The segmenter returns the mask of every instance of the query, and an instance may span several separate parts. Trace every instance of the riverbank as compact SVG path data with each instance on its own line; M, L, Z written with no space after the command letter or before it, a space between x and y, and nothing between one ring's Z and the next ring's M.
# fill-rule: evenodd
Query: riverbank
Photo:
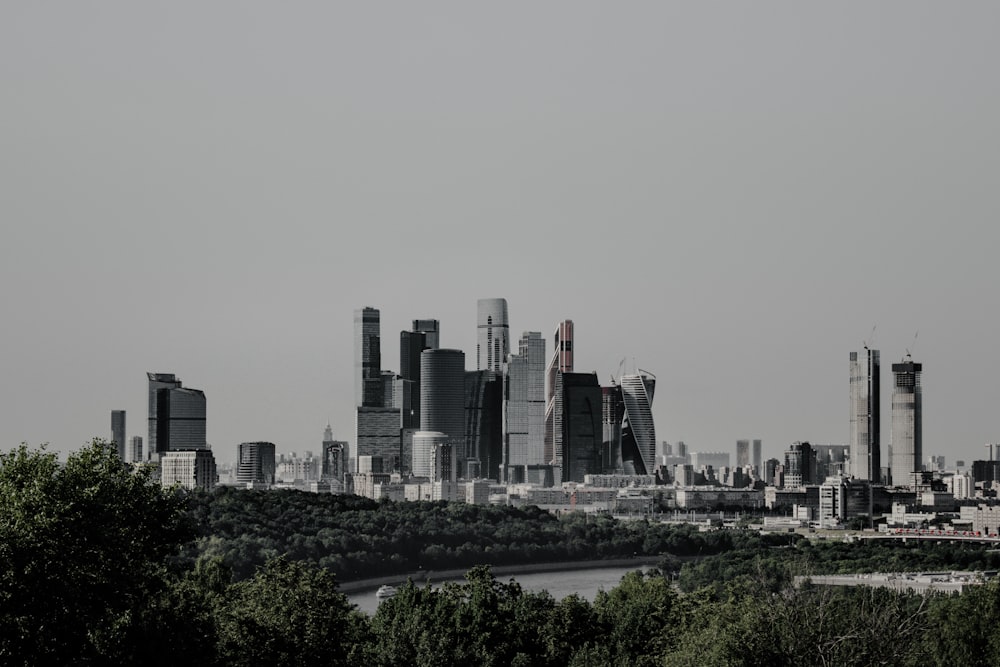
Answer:
M658 565L663 556L644 556L629 558L542 563L499 566L491 566L492 573L498 578L510 575L609 568L618 568L634 566L639 569L645 566ZM421 570L414 572L353 581L339 584L340 593L352 594L376 589L383 585L399 585L411 578L416 584L435 583L459 579L473 566L465 568L427 571Z

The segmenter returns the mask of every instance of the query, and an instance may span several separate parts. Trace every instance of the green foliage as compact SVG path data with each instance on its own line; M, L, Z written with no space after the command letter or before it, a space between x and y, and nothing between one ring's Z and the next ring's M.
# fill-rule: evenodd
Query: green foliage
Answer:
M60 465L53 454L29 449L25 444L0 456L0 662L8 664L85 662L96 655L115 654L137 608L163 585L162 569L165 558L191 535L182 498L151 483L145 471L135 472L121 462L110 445L96 440Z

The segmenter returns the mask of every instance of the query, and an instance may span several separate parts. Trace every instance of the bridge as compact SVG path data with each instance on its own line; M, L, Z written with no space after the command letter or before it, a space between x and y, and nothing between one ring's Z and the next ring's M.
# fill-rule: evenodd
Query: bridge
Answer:
M978 531L951 531L932 529L891 529L885 533L867 534L857 534L848 536L844 539L849 541L858 540L901 540L905 542L909 540L920 541L939 541L968 542L984 544L1000 544L1000 535L983 534Z

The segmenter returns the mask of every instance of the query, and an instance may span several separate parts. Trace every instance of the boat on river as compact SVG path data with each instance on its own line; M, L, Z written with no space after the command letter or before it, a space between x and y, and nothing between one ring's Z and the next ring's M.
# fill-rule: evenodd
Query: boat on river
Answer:
M376 594L376 598L380 601L391 598L396 595L397 591L395 587L387 585L383 585L377 590Z

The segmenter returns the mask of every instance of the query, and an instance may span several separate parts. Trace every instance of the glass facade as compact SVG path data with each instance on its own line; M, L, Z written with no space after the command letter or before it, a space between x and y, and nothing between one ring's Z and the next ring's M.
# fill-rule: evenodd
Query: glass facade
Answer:
M508 308L506 299L500 298L478 299L477 306L477 370L489 370L500 373L509 353L509 337Z

